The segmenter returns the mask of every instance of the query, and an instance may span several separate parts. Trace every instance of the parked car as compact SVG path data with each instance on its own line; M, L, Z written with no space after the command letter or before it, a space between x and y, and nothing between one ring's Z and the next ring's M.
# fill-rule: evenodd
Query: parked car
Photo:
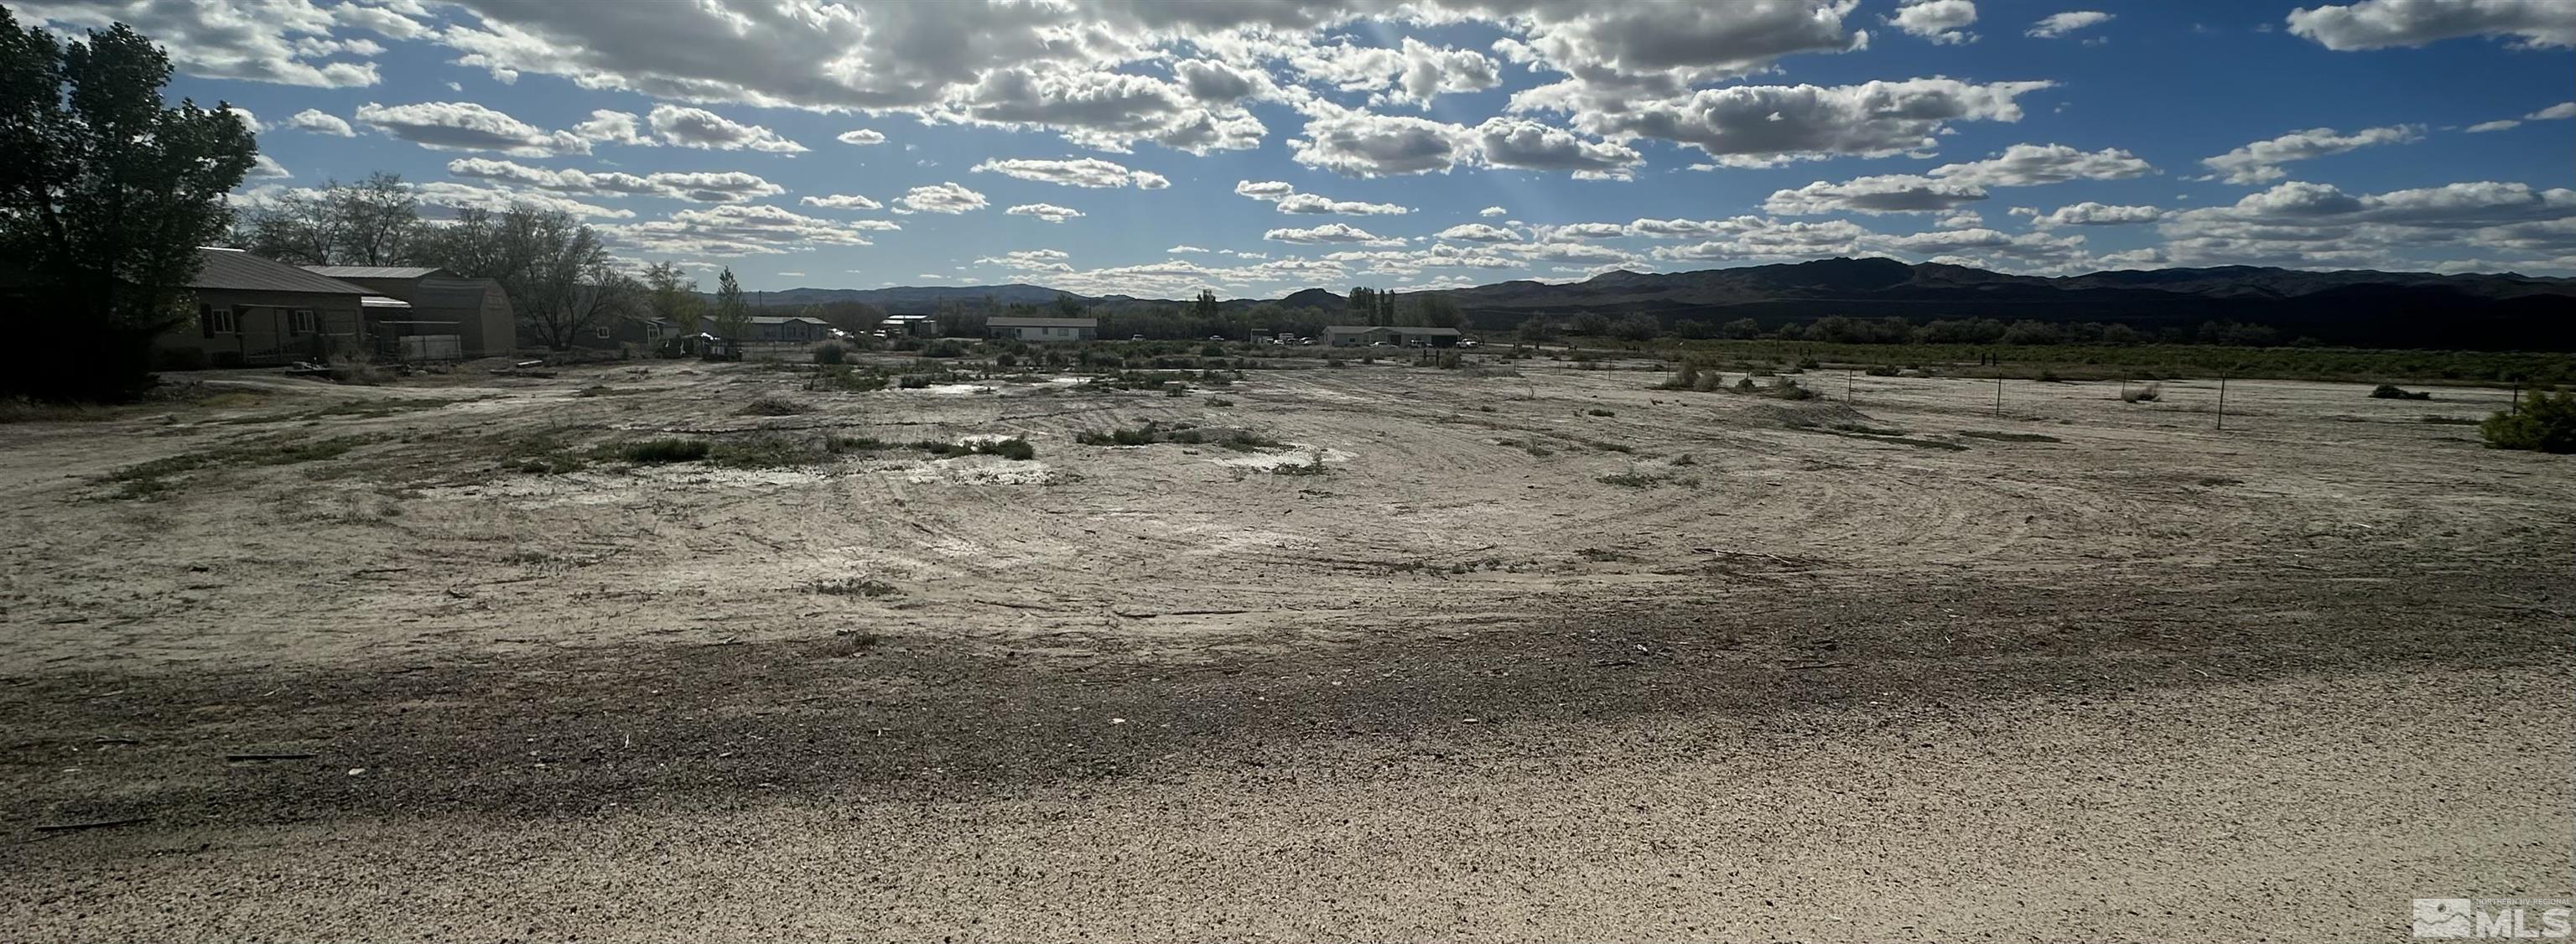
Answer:
M1145 336L1141 334L1132 334L1129 340L1134 341L1140 341L1147 340Z
M1475 348L1480 346L1480 341L1475 338L1462 338L1456 346L1462 348Z

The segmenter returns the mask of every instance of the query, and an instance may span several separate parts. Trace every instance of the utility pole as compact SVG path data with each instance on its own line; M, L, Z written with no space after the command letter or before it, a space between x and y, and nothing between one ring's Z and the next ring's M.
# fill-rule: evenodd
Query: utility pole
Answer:
M1996 386L1994 406L1992 416L2000 418L2000 408L2003 396L2004 380L1998 363L1996 371Z
M1846 381L1846 402L1847 406L1853 403L1852 394L1854 370L1847 368Z

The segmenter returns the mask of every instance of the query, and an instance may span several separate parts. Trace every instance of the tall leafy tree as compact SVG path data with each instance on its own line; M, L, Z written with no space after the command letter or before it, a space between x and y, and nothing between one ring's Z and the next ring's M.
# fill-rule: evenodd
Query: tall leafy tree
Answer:
M671 262L658 262L648 266L643 276L651 313L676 325L682 334L696 334L705 309L704 301L698 294L696 280L687 277L681 267Z
M714 314L716 333L728 340L739 341L741 335L750 322L751 310L736 276L727 266L720 275Z
M1221 309L1217 298L1212 290L1203 289L1194 302L1192 312L1195 317L1205 320L1213 320L1219 318Z
M447 268L463 276L492 278L500 282L518 313L524 335L555 350L564 350L611 319L636 309L644 286L616 269L597 233L567 212L517 204L498 214L479 209L461 211L453 222L424 232L413 254L419 263Z
M1458 305L1445 294L1418 294L1414 296L1414 319L1423 326L1453 328L1460 327L1466 322Z
M1520 323L1515 330L1515 337L1518 342L1540 345L1556 340L1559 332L1555 321L1543 315L1533 315Z
M317 191L289 191L260 199L243 210L233 236L233 245L253 253L297 264L386 266L411 263L422 250L423 229L417 196L398 174L377 172L357 184L330 181Z
M241 117L220 102L211 112L186 99L169 108L160 94L172 71L165 52L121 23L68 44L0 9L0 292L29 295L46 316L13 319L13 345L45 356L22 359L0 373L0 390L56 399L125 400L149 386L153 340L186 320L186 286L200 266L198 247L217 243L231 223L224 197L256 163L256 142Z

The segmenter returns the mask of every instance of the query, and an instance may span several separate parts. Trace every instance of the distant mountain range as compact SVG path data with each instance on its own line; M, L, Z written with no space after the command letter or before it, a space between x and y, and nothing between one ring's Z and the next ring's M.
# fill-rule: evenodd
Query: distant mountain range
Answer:
M1753 319L1767 327L1824 317L1985 318L2058 322L2119 321L2149 331L2224 320L2271 326L2285 339L2308 337L2336 344L2561 350L2576 350L2576 279L2499 274L2453 275L2362 270L2318 272L2247 266L2102 272L2066 277L2019 276L1948 264L1910 264L1884 258L1839 259L1674 273L1611 272L1565 285L1519 280L1444 291L1479 326L1499 329L1534 315L1649 313L1667 321ZM993 286L794 290L764 293L770 305L862 301L897 312L928 311L947 301L1049 304L1067 293L1027 283ZM1339 312L1346 298L1324 289L1306 289L1277 300L1229 300L1227 310L1264 305ZM1184 302L1076 295L1105 309Z

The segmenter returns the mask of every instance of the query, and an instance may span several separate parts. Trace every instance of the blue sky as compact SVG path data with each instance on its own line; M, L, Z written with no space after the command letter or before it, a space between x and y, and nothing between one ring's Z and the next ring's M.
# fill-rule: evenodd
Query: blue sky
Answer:
M389 170L418 185L433 214L524 199L579 212L628 260L682 260L706 281L728 264L754 289L1032 281L1088 293L1273 297L1308 286L1414 288L1873 255L2045 274L2216 263L2576 275L2576 3L2565 0L2364 0L2358 3L1752 0L1724 3L1349 2L759 3L264 3L8 3L14 14L71 29L122 19L170 47L182 70L173 93L250 109L271 166L242 199Z

